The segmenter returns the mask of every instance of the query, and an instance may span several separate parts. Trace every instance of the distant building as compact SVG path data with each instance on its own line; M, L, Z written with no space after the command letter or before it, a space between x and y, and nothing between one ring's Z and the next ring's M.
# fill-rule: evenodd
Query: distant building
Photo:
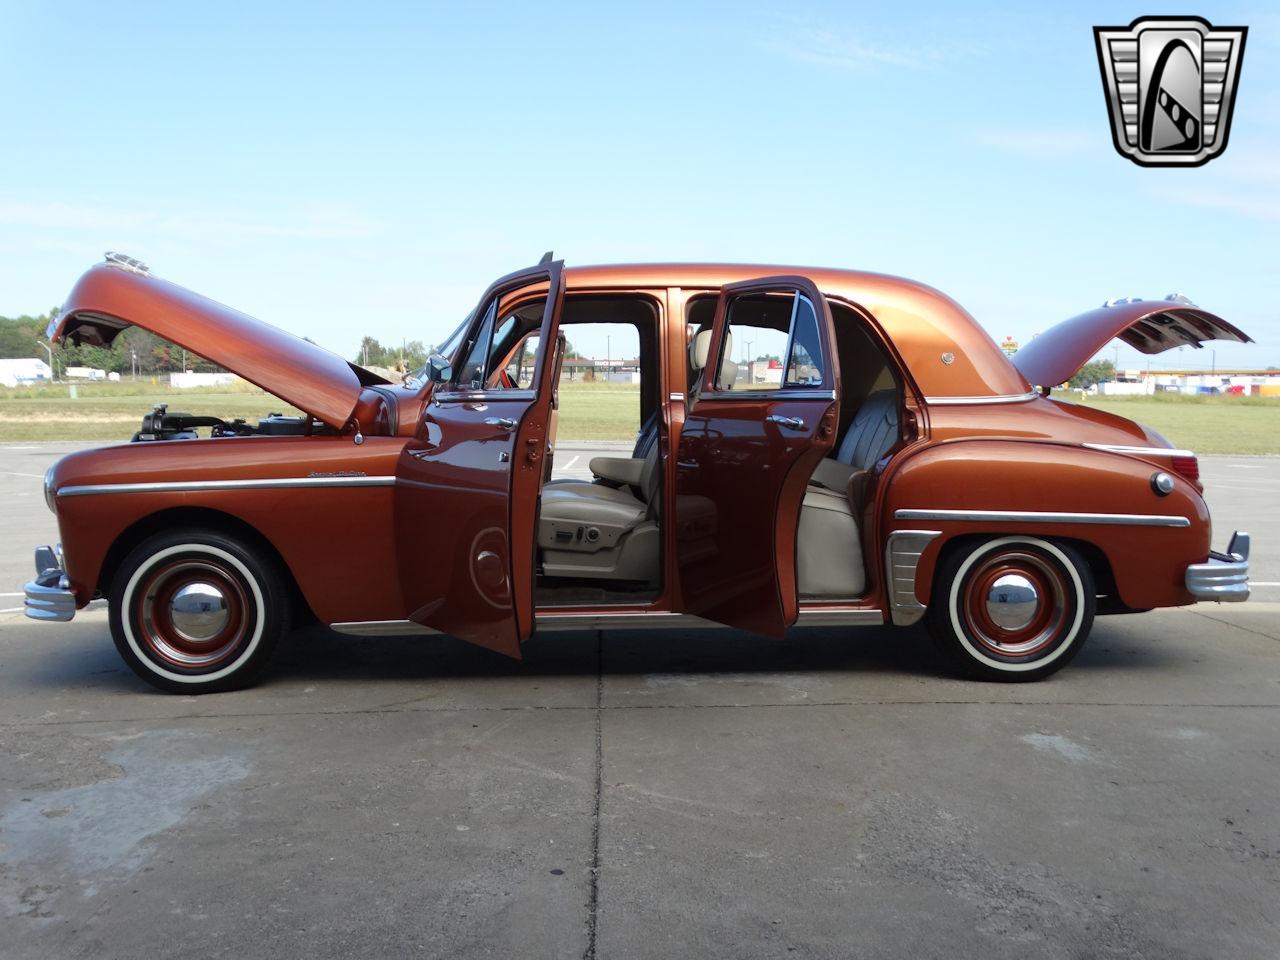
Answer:
M189 372L169 373L169 382L171 387L182 389L198 387L224 386L233 384L241 379L233 373L221 372L215 373Z
M70 366L65 368L64 375L67 379L106 380L107 376L106 371L101 369L81 366Z
M1106 396L1129 395L1151 395L1156 393L1217 394L1267 396L1280 396L1280 372L1261 370L1230 370L1213 373L1190 373L1183 371L1151 371L1130 369L1116 371L1116 380L1095 385L1089 392Z
M0 359L0 386L12 387L40 381L48 381L52 379L52 372L46 361L33 358L17 358L13 359Z

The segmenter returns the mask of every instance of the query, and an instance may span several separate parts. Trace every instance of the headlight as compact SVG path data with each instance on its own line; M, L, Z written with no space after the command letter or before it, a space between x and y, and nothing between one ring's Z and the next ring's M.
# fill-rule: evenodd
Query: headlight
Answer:
M55 493L53 487L53 476L54 468L52 465L46 472L44 479L44 496L46 504L51 512L56 512L55 501Z

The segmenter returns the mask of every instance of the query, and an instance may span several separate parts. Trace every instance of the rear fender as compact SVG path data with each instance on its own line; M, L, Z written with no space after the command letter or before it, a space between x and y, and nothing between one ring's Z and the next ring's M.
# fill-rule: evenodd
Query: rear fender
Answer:
M1135 609L1194 603L1184 584L1185 567L1208 557L1211 530L1207 505L1193 485L1174 474L1174 491L1161 497L1150 484L1159 467L1126 455L1048 441L975 439L946 441L912 453L893 474L879 508L879 520L886 539L897 531L936 531L921 553L915 576L915 600L928 604L939 558L960 538L1023 534L1089 545L1106 560L1121 602ZM1012 514L1066 514L1074 516L1008 517Z

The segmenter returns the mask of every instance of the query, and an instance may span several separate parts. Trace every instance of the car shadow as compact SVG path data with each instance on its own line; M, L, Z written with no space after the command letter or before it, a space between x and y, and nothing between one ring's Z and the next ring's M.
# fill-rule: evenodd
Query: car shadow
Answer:
M922 630L882 627L793 629L781 642L729 629L549 632L537 635L524 645L520 661L446 636L404 637L358 637L340 634L319 626L297 631L282 648L264 680L375 679L627 675L659 673L758 673L843 671L941 677L951 675Z
M837 672L962 682L934 647L923 627L796 628L781 642L730 629L578 631L540 633L523 646L521 661L445 636L356 637L315 626L299 630L285 640L258 685L264 687L293 681L482 679L558 677L631 676L655 674L740 675ZM25 688L63 692L80 688L113 695L153 691L123 663L104 631L70 638L51 655L9 665L7 681ZM1163 642L1163 637L1116 628L1124 618L1100 618L1079 656L1060 675L1193 668L1203 655Z

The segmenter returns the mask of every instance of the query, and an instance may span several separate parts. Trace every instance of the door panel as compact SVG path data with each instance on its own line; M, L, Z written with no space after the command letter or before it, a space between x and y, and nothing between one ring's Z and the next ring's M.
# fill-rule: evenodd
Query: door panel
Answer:
M839 413L839 381L830 310L819 291L804 277L784 277L738 283L722 290L713 328L711 356L681 433L677 463L675 512L678 568L687 612L724 624L779 638L799 614L795 572L796 536L800 511L809 476L834 443ZM790 362L806 346L813 352L812 338L796 346L794 312L788 354L780 359L779 383L771 390L741 379L740 364L720 364L730 306L738 297L800 293L813 304L825 359L820 378L806 365L808 381L799 386L786 383L791 371L803 365ZM744 389L734 391L735 376Z
M398 465L396 495L397 560L408 619L515 658L533 628L533 584L536 512L555 380L546 371L554 361L558 316L563 297L562 264L558 262L504 278L492 287L476 312L477 334L483 324L499 325L486 317L488 303L519 288L550 281L539 330L540 347L532 389L473 388L476 369L455 371L455 382L434 393L415 441L407 445Z

